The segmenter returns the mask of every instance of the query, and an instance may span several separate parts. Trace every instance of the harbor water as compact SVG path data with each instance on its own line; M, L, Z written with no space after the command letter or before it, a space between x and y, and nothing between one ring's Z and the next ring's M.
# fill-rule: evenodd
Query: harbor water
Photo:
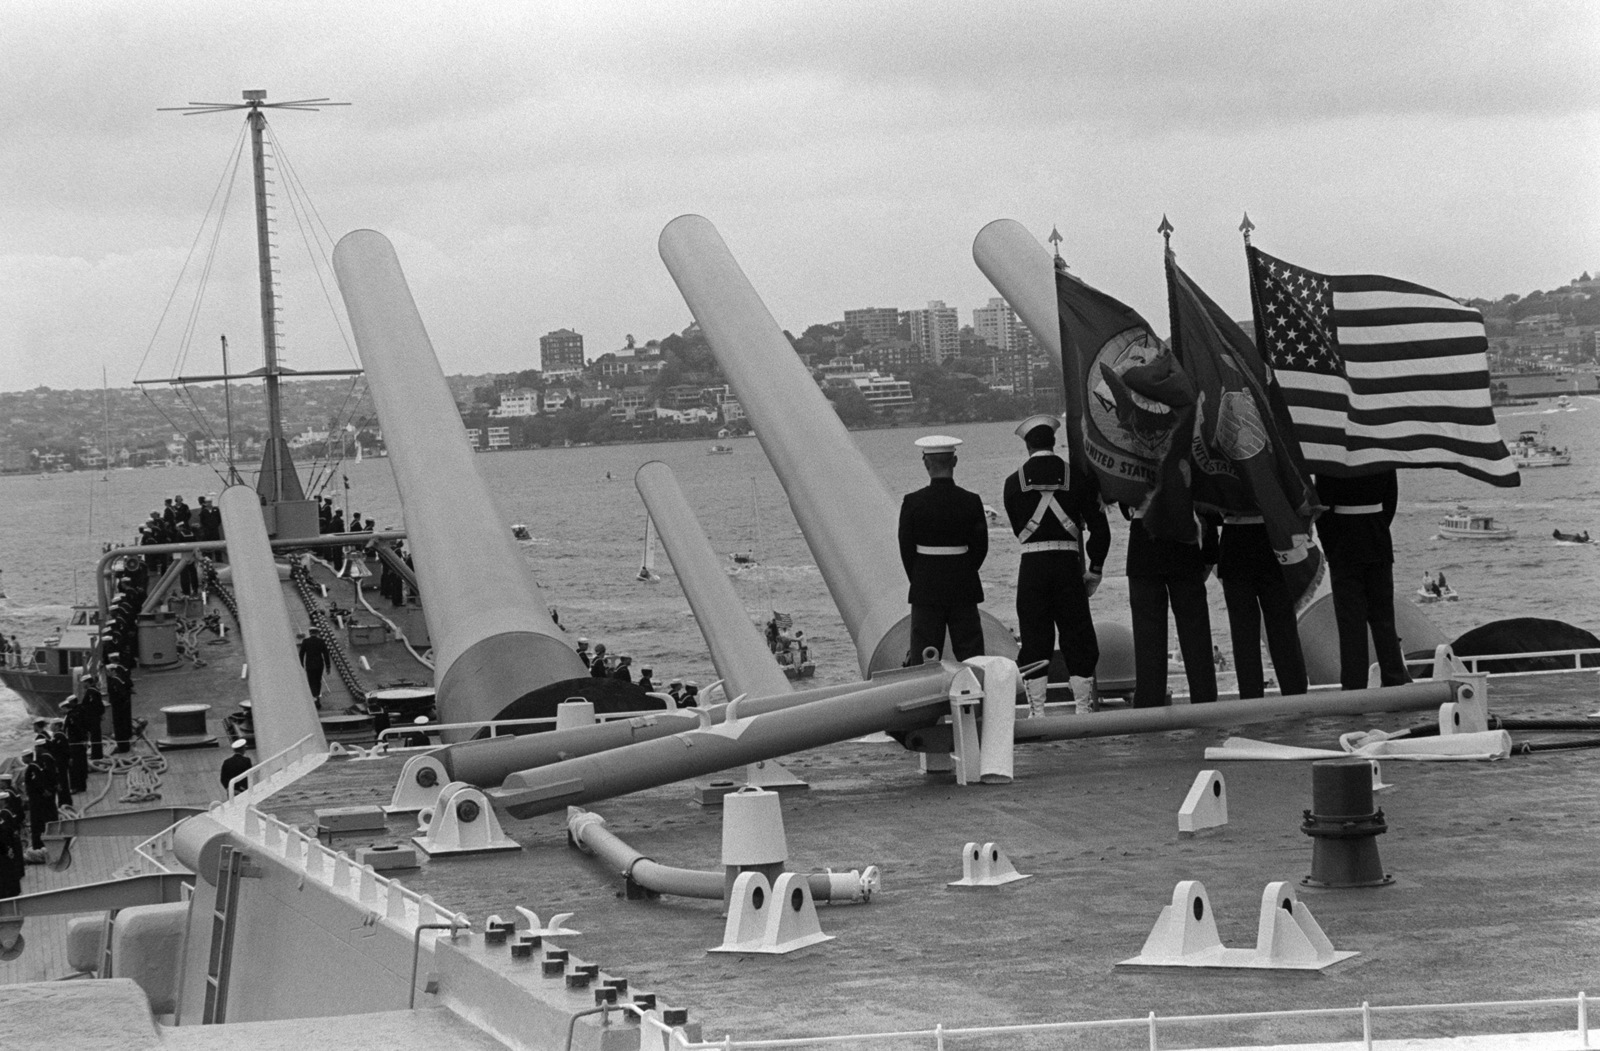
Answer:
M658 683L677 676L707 684L716 676L664 552L657 559L658 583L638 582L646 515L632 481L635 470L650 459L669 464L718 552L749 554L757 564L729 572L754 621L781 610L809 637L817 684L853 681L858 675L853 648L757 439L731 439L732 455L709 455L710 441L583 447L482 454L475 459L507 522L527 524L532 538L520 544L548 603L573 642L581 635L654 670ZM1400 510L1393 527L1397 602L1412 602L1423 574L1443 572L1461 600L1430 605L1426 612L1449 638L1492 620L1530 615L1565 620L1592 631L1600 629L1600 545L1559 545L1551 530L1595 533L1600 525L1600 398L1582 397L1566 412L1547 402L1499 411L1504 436L1545 425L1551 443L1571 448L1572 466L1523 471L1521 488L1499 489L1447 470L1402 471ZM31 645L64 620L72 602L93 600L93 571L105 540L127 541L164 498L182 494L188 503L221 487L221 477L208 466L0 477L0 631ZM999 510L1003 481L1020 461L1021 448L1008 423L933 427L963 439L956 479ZM397 490L385 459L340 465L324 491L340 506L374 519L378 529L403 526ZM895 499L926 481L912 441L920 432L887 428L852 435ZM1016 542L1002 521L991 530L991 552L982 572L989 611L1014 628ZM1113 542L1105 582L1092 602L1097 617L1127 622L1127 587L1121 575L1127 525L1112 511ZM1462 504L1518 531L1505 542L1453 542L1437 537L1438 519ZM20 699L0 686L0 754L14 752L27 727ZM1211 584L1212 634L1225 653L1230 652L1220 587Z

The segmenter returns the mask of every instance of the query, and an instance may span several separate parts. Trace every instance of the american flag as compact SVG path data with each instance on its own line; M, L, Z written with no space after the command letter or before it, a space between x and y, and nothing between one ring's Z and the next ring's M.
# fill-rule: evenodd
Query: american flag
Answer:
M1501 487L1521 483L1491 409L1486 334L1480 312L1436 291L1406 281L1374 275L1324 275L1281 261L1251 246L1247 248L1257 339L1283 392L1309 470L1346 476L1380 468L1446 467Z

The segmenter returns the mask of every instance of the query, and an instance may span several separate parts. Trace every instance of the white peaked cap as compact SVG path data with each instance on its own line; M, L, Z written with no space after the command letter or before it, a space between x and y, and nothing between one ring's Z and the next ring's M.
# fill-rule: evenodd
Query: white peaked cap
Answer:
M959 446L964 443L961 439L944 435L932 435L917 439L914 443L923 455L953 454Z

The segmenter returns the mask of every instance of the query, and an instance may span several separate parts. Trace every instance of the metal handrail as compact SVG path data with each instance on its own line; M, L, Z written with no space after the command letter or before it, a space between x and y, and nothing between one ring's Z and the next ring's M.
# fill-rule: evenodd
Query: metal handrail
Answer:
M558 721L557 717L528 717L530 718L481 720L453 723L432 723L395 726L382 731L377 738L380 744L392 738L418 732L433 734L443 731L491 729L496 730L507 727L541 725L553 725ZM597 722L614 721L667 714L682 711L686 709L666 708L594 714ZM490 736L500 736L497 732Z
M1373 1019L1378 1015L1460 1011L1495 1011L1519 1008L1574 1005L1577 1010L1576 1034L1582 1048L1590 1048L1587 993L1581 990L1575 997L1521 1000L1374 1006L1365 1001L1357 1007L1160 1016L1154 1011L1143 1017L951 1028L940 1024L930 1029L769 1039L735 1040L729 1035L720 1040L690 1041L681 1027L668 1026L658 1015L629 1004L619 1005L632 1010L643 1024L665 1036L665 1046L674 1051L731 1051L735 1048L780 1048L927 1039L937 1051L944 1051L946 1038L964 1036L1000 1036L1052 1032L1079 1032L1102 1029L1137 1029L1147 1032L1150 1051L1159 1051L1159 1027L1250 1021L1274 1021L1311 1018L1339 1018L1360 1019L1363 1029L1361 1046L1370 1051L1374 1048Z
M308 755L317 753L318 749L310 745L316 735L308 734L292 744L230 779L227 786L228 797L224 803L244 797L251 799L259 797L250 794L254 788L260 788L274 775ZM235 787L241 779L245 779L248 786L243 793L236 794Z

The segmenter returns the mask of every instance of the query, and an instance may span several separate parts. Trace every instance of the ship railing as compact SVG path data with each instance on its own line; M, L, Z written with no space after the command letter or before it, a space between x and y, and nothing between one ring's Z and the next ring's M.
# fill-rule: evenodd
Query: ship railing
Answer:
M275 793L287 782L295 780L327 759L327 752L314 743L317 735L308 734L291 745L268 757L230 780L227 786L229 797L225 805L254 803ZM238 789L242 781L247 787Z
M1569 674L1576 672L1600 672L1600 648L1574 648L1554 650L1475 655L1471 656L1456 654L1455 659L1467 666L1469 673L1478 674L1482 662L1529 659L1534 658L1557 658L1570 659L1570 666L1564 664L1559 667L1529 671L1485 672L1490 678L1500 677ZM1432 667L1434 660L1432 654L1425 657L1410 658L1405 661L1408 667ZM1584 657L1597 657L1596 661L1585 667Z
M241 838L258 848L257 853L284 865L333 894L367 909L409 935L428 924L451 924L459 928L469 925L467 917L438 905L430 896L404 886L400 881L379 875L371 865L361 865L347 853L336 850L296 827L250 804L233 810L220 805L215 810L216 816Z
M1469 656L1455 655L1455 659L1465 665L1469 674L1479 674L1480 663L1485 662L1534 658L1570 658L1571 664L1553 668L1525 671L1480 672L1490 679L1574 674L1579 672L1600 673L1600 648L1575 648L1557 650L1520 652ZM1436 657L1430 655L1404 659L1408 668L1432 669ZM1337 691L1343 688L1337 683L1311 684L1308 692ZM1219 698L1226 699L1237 696L1237 689L1217 691ZM1175 698L1187 698L1189 693L1179 688L1172 693ZM1595 663L1584 665L1584 657L1597 657ZM1064 687L1068 684L1052 682L1051 687ZM1183 674L1181 668L1173 674L1180 679Z
M1470 1016L1545 1008L1576 1008L1575 1047L1590 1048L1587 996L1582 990L1574 997L1453 1003L1374 1005L1364 1000L1359 1006L1191 1015L1159 1015L1153 1011L1142 1017L970 1027L946 1027L941 1024L928 1029L737 1041L730 1036L714 1041L688 1041L683 1029L671 1027L655 1015L634 1008L642 1026L655 1029L662 1035L665 1051L724 1051L819 1046L833 1044L866 1045L925 1041L932 1051L946 1051L948 1042L960 1045L975 1037L1013 1037L1040 1034L1083 1033L1095 1030L1139 1031L1147 1036L1150 1051L1160 1051L1162 1029L1250 1022L1287 1022L1316 1019L1339 1019L1360 1023L1360 1046L1367 1051L1375 1049L1375 1022L1383 1016L1464 1013ZM1272 1036L1262 1033L1259 1046L1281 1046ZM1441 1022L1430 1021L1428 1036L1440 1036ZM1457 1036L1473 1035L1458 1031Z
M528 717L530 718L481 720L452 723L436 723L403 725L388 728L378 735L378 744L391 746L395 739L418 733L436 735L444 731L469 731L474 733L483 729L490 729L490 736L500 736L502 730L529 726L552 727L558 723L558 717ZM681 710L669 707L634 711L595 713L596 722L615 721L654 716ZM438 747L431 744L425 747Z
M288 747L263 760L231 780L228 785L229 799L212 804L212 815L217 817L224 808L241 809L269 796L325 761L328 755L313 744L314 735L309 734ZM138 844L134 851L142 859L146 871L169 872L174 871L160 859L173 854L175 831L180 821ZM235 787L244 778L250 787L235 794Z

